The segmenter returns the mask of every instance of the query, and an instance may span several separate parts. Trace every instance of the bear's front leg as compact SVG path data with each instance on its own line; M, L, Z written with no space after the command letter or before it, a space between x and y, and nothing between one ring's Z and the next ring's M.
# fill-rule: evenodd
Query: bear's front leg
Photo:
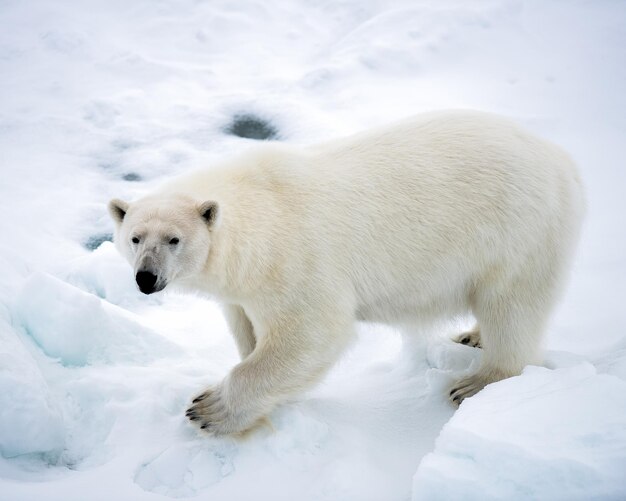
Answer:
M229 304L222 307L224 315L226 319L240 355L241 361L253 352L256 344L256 339L253 327L242 306Z
M318 381L336 361L352 337L353 329L353 319L343 311L339 313L333 308L305 319L291 319L285 323L275 325L259 340L253 352L233 369L229 375L218 385L208 389L196 398L187 412L187 417L201 429L216 435L239 433L251 429L279 403L291 396L309 388Z

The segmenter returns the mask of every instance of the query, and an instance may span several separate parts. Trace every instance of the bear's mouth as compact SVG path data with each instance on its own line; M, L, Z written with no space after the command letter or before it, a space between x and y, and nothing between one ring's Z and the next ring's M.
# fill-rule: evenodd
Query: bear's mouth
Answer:
M137 286L140 291L146 295L154 293L163 290L167 284L164 281L160 280L158 276L148 270L142 270L138 271L135 277Z

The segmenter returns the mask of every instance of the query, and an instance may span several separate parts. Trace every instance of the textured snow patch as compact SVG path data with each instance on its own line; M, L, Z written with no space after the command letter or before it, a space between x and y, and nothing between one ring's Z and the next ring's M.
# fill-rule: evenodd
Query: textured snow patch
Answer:
M223 437L194 436L191 440L178 436L155 455L144 461L138 469L134 478L135 483L147 491L178 498L195 496L202 492L209 492L217 499L245 499L249 490L248 482L260 482L256 487L256 494L261 499L283 499L282 495L288 492L294 493L299 491L301 483L305 482L309 471L323 472L325 465L324 448L332 446L327 425L295 408L276 411L269 422L242 439ZM316 498L309 493L301 495L299 499L312 499Z
M18 339L13 330L6 322L0 319L0 454L5 457L12 457L24 454L40 452L58 452L64 447L64 431L61 413L51 397L49 389L35 361Z
M180 352L177 346L142 325L134 315L99 298L61 281L47 274L37 273L29 277L17 299L16 314L29 334L48 356L58 358L62 364L70 366L81 366L93 363L111 363L116 362L145 363L164 356L176 354Z
M225 442L212 447L200 444L196 441L191 444L176 444L163 451L156 457L147 463L141 466L135 477L135 482L145 490L173 497L186 497L196 495L198 491L216 483L233 472L234 468L232 458L236 450L233 446Z
M626 490L626 447L626 383L621 379L607 375L598 375L592 365L584 363L574 367L555 370L530 367L520 376L489 386L474 397L464 402L451 420L446 424L437 440L434 452L424 457L414 478L413 500L462 499L617 499Z
M596 362L596 366L599 372L605 372L626 381L626 338L623 338L612 346L607 352L600 356Z

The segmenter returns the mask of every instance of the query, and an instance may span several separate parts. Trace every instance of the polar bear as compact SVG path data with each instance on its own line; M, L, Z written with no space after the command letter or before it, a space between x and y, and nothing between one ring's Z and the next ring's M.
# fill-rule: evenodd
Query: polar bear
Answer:
M335 363L354 336L356 320L387 323L426 322L467 313L474 315L478 327L458 341L483 347L480 370L452 385L449 398L456 404L480 391L485 385L520 373L525 365L541 362L541 337L562 286L578 235L585 207L580 178L570 158L556 146L535 137L504 118L468 110L424 114L384 128L312 146L297 146L275 143L264 144L231 161L174 179L156 192L132 203L112 199L108 207L116 224L115 245L133 267L138 288L148 295L171 284L215 298L222 304L242 360L220 384L207 389L195 399L186 414L199 427L214 434L240 433L253 427L279 403L315 384Z

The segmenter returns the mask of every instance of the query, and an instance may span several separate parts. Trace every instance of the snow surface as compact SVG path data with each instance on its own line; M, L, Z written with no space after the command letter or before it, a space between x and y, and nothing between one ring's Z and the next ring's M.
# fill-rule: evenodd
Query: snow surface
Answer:
M34 1L3 0L0 4L0 198L2 213L0 248L0 499L143 500L192 497L223 500L626 499L626 268L624 137L626 130L626 4L613 0L508 0L272 1L182 0ZM400 333L384 326L362 325L358 341L320 386L274 411L269 426L244 440L200 437L186 422L183 413L192 395L222 378L237 361L236 350L217 306L195 297L163 293L147 297L136 291L129 268L106 239L113 229L105 208L109 197L135 198L170 176L233 154L253 143L230 134L236 116L259 117L284 142L307 143L361 130L418 112L442 108L475 108L507 115L567 149L579 163L587 188L589 213L570 287L550 326L546 367L528 367L522 375L490 386L455 410L444 397L451 382L477 365L481 351L449 342L465 321L424 334L423 341L403 344Z

